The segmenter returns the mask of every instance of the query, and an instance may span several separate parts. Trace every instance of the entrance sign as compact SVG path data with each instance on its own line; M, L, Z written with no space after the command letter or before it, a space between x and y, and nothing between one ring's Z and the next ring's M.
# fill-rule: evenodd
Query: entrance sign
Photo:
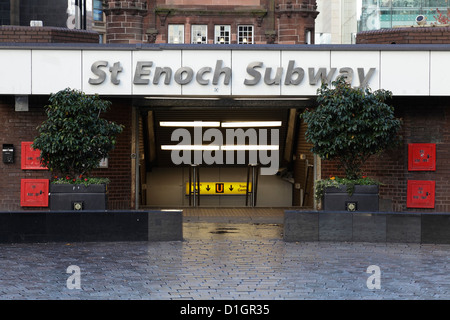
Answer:
M207 195L246 195L247 191L247 182L202 182L199 184L197 184L197 188L200 188L200 196ZM189 182L186 182L186 195L189 195ZM194 183L191 183L191 191L195 190L194 189ZM251 192L251 183L249 183L249 192Z
M322 81L331 82L342 74L354 87L369 86L372 90L383 89L392 91L394 96L450 96L450 89L444 76L450 72L450 49L439 46L412 46L404 47L388 45L292 46L228 46L224 48L212 45L206 50L189 45L172 46L162 45L93 45L73 45L68 47L56 44L50 46L28 45L11 45L0 47L0 68L4 71L0 81L0 94L30 95L37 94L50 94L68 87L90 94L121 96L240 97L314 97Z

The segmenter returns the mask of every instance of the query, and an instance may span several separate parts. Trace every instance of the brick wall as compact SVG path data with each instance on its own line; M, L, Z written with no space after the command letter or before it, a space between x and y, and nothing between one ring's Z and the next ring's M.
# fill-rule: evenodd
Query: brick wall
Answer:
M140 0L136 0L132 1L107 1L105 10L106 18L106 27L107 31L106 38L107 43L143 43L143 33L144 27L143 22L143 18L147 13L147 6L146 1Z
M387 207L395 211L413 211L446 212L450 211L450 199L449 195L450 181L450 131L449 104L448 99L436 97L403 97L405 98L395 97L392 102L399 116L403 118L402 137L403 135L402 145L393 151L387 152L380 156L371 158L365 168L366 174L377 178L385 184L380 189L380 197L386 201ZM450 27L428 27L416 27L396 28L362 32L357 34L357 44L450 44ZM435 199L435 209L407 209L407 180L432 180L436 182ZM436 171L426 172L408 171L408 143L436 143ZM338 174L335 164L323 162L323 176Z
M0 42L29 43L99 43L99 37L98 33L94 31L76 30L64 28L50 27L36 27L14 26L0 26Z
M450 113L448 99L427 97L403 98L398 97L393 99L392 105L396 108L397 117L402 118L403 122L401 134L403 143L394 149L385 152L380 155L372 156L363 168L364 175L377 179L384 184L380 188L380 196L387 210L399 211L450 212L450 198L449 194L450 186ZM407 185L407 180L436 180L435 209L414 209L406 207ZM436 171L424 172L408 171L408 143L436 143ZM338 170L336 161L322 161L322 178L333 176L343 176L343 172Z
M312 45L314 41L315 18L318 16L316 1L290 0L282 0L277 3L275 12L278 18L277 21L277 29L278 33L277 38L277 43L282 44L302 44L306 43L306 31L309 30L311 35L310 42Z
M132 127L131 116L132 112L131 101L127 99L109 99L112 103L111 109L105 117L109 120L124 125L124 131L118 136L116 148L110 154L108 162L108 169L100 169L93 172L92 175L109 178L112 181L108 187L108 208L112 210L119 209L130 209L131 199L131 190L132 178L131 165L133 160L131 157L131 145Z
M21 141L32 141L37 134L36 127L46 118L43 106L47 104L48 97L29 96L29 112L15 112L14 96L0 96L0 147L4 144L13 144L15 148L15 160L13 164L0 163L0 210L21 210L20 201L20 179L50 179L52 174L48 171L36 170L21 170ZM109 209L129 209L131 200L131 148L130 144L131 138L131 103L115 100L110 110L104 117L125 125L124 132L118 137L116 149L111 152L108 169L98 169L91 175L107 177L112 181L108 187L109 192L108 205Z
M45 117L40 103L34 99L30 99L29 108L29 112L15 112L15 106L14 97L10 97L0 96L0 147L4 144L13 144L15 148L15 160L13 164L8 164L0 163L0 174L1 178L0 189L0 210L20 210L20 186L21 179L48 179L50 174L46 171L34 170L21 170L21 141L32 141L34 136L37 134L36 127Z
M450 27L441 27L438 26L434 27L412 27L385 29L361 32L357 34L356 41L357 44L450 44Z

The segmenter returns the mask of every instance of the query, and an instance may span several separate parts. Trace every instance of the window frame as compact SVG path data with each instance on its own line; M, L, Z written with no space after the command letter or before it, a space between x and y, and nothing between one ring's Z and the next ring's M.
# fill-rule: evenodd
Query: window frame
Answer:
M254 25L246 24L244 25L238 25L237 36L237 43L240 44L254 44ZM244 28L248 28L252 30L240 30ZM248 41L249 37L250 37L251 37L251 41ZM247 40L245 43L244 39L248 39Z
M167 39L167 43L172 44L184 44L185 34L185 28L184 24L169 24L168 27ZM178 42L174 42L173 40L175 37L174 33L177 32L178 30L178 36L180 36L180 38ZM178 29L179 27L179 31ZM171 39L172 37L172 41Z
M194 24L192 25L191 26L191 44L207 44L208 42L208 25L202 24ZM201 42L197 41L199 36L200 38L201 36Z
M214 28L214 43L217 44L230 44L231 42L231 25L215 25ZM219 40L223 37L224 38L224 42L222 42ZM223 30L219 29L223 27L225 29L222 31Z
M92 0L92 18L94 22L104 22L104 18L103 1L101 0ZM97 19L96 17L98 17L101 16L101 19Z

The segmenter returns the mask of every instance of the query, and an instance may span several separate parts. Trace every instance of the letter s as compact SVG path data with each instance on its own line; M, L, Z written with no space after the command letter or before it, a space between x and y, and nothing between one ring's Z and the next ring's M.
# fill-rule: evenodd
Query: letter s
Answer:
M261 62L251 62L247 67L247 73L255 78L251 80L245 79L244 81L244 85L251 85L249 86L255 85L259 82L261 78L261 74L256 70L254 68L258 67L262 67L263 63Z
M109 64L108 63L107 61L97 61L92 64L91 69L92 73L99 77L96 79L89 78L88 83L94 85L98 85L104 82L106 78L106 74L102 69L101 71L100 67L105 67Z

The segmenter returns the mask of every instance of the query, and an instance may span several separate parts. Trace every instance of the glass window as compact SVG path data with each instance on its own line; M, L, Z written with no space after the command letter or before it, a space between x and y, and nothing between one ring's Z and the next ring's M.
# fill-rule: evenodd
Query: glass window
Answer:
M94 0L93 3L93 15L94 21L103 21L103 9L102 0Z
M173 24L169 24L168 29L168 43L176 44L179 43L184 43L184 25Z
M448 0L429 0L424 2L430 2L430 5L434 7L444 8L448 8L450 4L450 1Z
M358 24L358 31L374 30L376 29L391 28L397 26L406 26L415 24L415 20L418 15L425 15L428 23L437 23L435 22L446 23L447 11L450 4L450 0L361 0L361 7L360 16ZM444 19L438 20L440 17L440 12Z
M207 25L192 25L191 36L191 43L196 44L207 44Z
M230 44L230 38L231 30L231 26L227 25L216 25L215 28L215 36L214 43L217 44Z
M238 27L238 44L253 44L254 39L253 36L253 25L241 25L239 26Z

